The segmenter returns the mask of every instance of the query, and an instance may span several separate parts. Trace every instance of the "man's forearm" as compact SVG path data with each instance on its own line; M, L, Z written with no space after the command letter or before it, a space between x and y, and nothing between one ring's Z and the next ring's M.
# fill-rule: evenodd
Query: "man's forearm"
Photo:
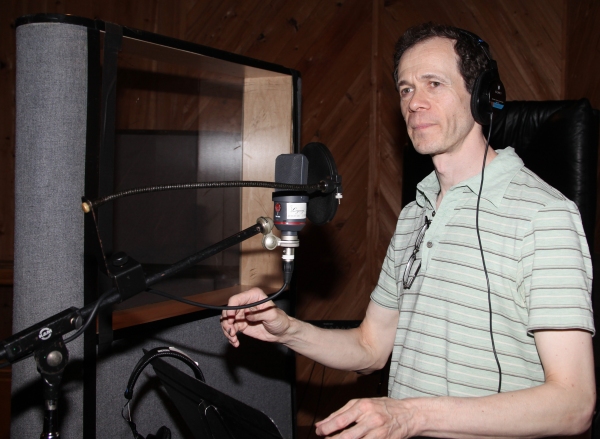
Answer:
M371 301L366 312L365 317L359 328L346 330L322 329L290 317L290 326L281 336L279 341L293 350L326 366L341 370L349 370L364 373L369 373L384 367L393 348L395 333L399 315L397 310L387 309L380 306Z
M407 404L417 415L413 434L421 436L463 438L500 437L538 437L572 435L578 434L588 429L592 418L595 399L595 390L566 388L556 383L546 383L540 386L528 389L483 397L463 398L446 397L430 398L418 398L397 402Z
M235 348L241 344L237 336L239 332L259 340L282 343L299 353L332 368L362 372L370 372L383 367L392 351L399 314L397 309L389 309L370 302L363 320L359 328L348 330L338 330L322 329L290 317L272 303L265 303L259 306L246 309L223 311L221 318L221 325L225 335ZM262 290L254 288L230 298L229 305L240 305L252 303L267 297Z
M399 400L387 398L354 400L317 424L317 434L324 436L334 436L335 432L346 430L349 438L362 438L365 432L372 432L372 437L392 437L405 438L417 436L464 438L499 437L540 437L574 435L582 433L590 427L596 398L591 334L578 330L537 331L534 336L545 374L545 383L540 386L482 397L442 397L410 398Z
M578 434L589 428L593 414L596 399L592 342L590 334L584 331L573 330L571 331L537 331L534 336L545 374L545 384L536 387L478 398L436 398L429 400L415 400L415 404L421 405L423 415L419 429L419 434L440 437L537 437L571 435Z
M289 329L279 342L300 354L331 368L342 370L348 370L367 373L380 369L385 365L385 361L381 362L380 354L365 341L362 332L364 328L359 328L344 330L319 328L305 322L291 318L291 324Z

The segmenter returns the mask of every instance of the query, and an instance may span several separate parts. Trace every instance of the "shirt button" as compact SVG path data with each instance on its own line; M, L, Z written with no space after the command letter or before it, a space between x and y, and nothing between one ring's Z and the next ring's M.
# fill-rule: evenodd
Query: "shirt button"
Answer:
M431 241L427 242L427 246L428 248L432 248L433 247L433 243L434 242Z

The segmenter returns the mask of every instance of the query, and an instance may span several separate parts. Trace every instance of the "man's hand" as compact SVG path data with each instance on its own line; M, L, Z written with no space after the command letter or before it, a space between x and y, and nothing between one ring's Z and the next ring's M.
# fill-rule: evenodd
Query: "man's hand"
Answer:
M261 340L271 342L280 341L280 337L290 328L290 317L276 306L271 300L263 304L250 308L239 310L228 310L222 312L221 321L221 325L224 332L230 343L235 347L239 347L239 340L236 333L241 332L251 337ZM234 306L248 304L259 301L267 297L265 293L258 288L254 288L234 296L229 299L228 306Z
M364 399L352 400L340 409L316 424L316 435L339 439L355 439L362 438L377 439L381 438L400 439L411 437L410 424L416 413L409 400L396 400L388 398L379 398L375 399Z

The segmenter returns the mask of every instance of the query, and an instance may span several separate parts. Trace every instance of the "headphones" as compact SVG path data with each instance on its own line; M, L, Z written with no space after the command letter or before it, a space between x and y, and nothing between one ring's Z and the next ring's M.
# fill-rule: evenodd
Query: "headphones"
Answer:
M136 425L132 420L129 405L133 396L133 388L143 369L154 360L159 357L172 357L180 360L187 364L193 371L196 379L205 382L203 374L197 363L183 352L173 347L157 347L149 351L142 349L145 355L139 360L131 374L124 395L127 401L122 410L122 417L125 419L132 431L134 439L171 439L171 431L165 426L161 426L155 435L149 434L145 438L137 432ZM125 416L124 411L127 407L127 416Z
M487 285L490 325L490 335L493 353L498 367L499 378L498 379L498 393L501 393L502 377L502 372L495 345L492 324L492 309L490 283L485 261L481 240L479 226L479 206L484 178L485 165L491 134L492 115L497 116L504 107L505 103L505 89L500 79L496 61L491 58L488 44L475 34L462 29L457 30L468 37L481 47L489 61L490 68L481 73L476 79L473 88L471 99L471 110L474 120L482 125L490 125L483 161L481 175L481 182L479 192L477 199L476 214L476 228L479 247Z
M471 97L471 110L474 120L481 125L489 125L491 115L497 116L504 107L506 99L505 89L500 79L496 61L492 59L490 54L489 45L482 39L474 33L461 29L457 29L461 34L465 35L475 42L483 51L488 59L490 64L490 68L484 71L476 78Z

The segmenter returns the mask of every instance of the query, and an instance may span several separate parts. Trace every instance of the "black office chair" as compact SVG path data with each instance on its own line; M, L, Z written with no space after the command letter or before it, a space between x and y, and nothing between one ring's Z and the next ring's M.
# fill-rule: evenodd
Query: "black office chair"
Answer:
M504 110L494 123L490 144L496 149L512 146L528 168L571 200L575 202L581 213L583 226L592 252L593 250L596 209L596 183L600 112L592 108L587 98L574 101L517 101L507 102ZM417 154L409 140L404 152L403 187L403 206L415 199L416 184L434 169L430 157ZM488 134L485 126L484 133Z

